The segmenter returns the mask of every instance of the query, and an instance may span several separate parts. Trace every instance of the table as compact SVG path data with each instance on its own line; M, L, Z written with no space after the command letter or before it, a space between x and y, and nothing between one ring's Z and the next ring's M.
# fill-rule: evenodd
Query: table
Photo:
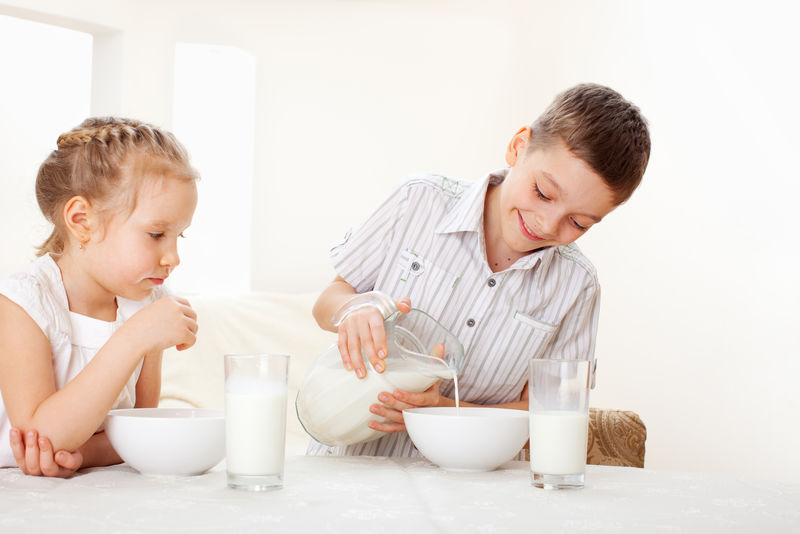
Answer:
M564 532L702 532L749 533L800 532L800 485L753 481L705 474L587 465L586 486L583 490L547 491L530 486L528 462L513 461L490 473L456 473L444 471L422 459L354 457L293 457L287 458L284 489L254 494L226 488L223 463L204 475L183 478L144 476L125 465L87 470L68 480L26 477L17 469L0 469L0 532L87 533L189 532L362 533L374 534Z

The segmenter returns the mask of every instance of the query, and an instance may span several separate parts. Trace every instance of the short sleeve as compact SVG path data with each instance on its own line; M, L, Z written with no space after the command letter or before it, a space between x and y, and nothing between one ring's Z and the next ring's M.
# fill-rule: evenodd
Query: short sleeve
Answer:
M45 294L35 278L24 273L16 275L0 280L0 293L19 306L28 314L39 327L48 339L52 338L52 328L56 324L53 305L44 298Z
M342 241L331 249L330 258L335 271L360 294L374 289L380 270L385 260L387 252L398 223L407 209L409 194L409 182L406 180L393 191L364 222L347 233Z

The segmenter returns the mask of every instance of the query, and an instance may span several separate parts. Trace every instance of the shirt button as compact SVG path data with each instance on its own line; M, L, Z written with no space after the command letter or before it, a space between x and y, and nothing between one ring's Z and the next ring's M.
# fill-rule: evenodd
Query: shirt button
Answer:
M492 278L490 278L487 283L489 287L494 287L496 284L496 280Z
M466 321L466 325L469 327L473 327L475 324L475 320L471 318Z
M418 271L420 267L420 264L416 261L411 264L411 269L414 271Z

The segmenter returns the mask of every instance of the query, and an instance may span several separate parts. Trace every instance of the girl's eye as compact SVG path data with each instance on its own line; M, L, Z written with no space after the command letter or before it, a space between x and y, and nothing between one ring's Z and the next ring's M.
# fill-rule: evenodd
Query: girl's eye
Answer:
M539 190L538 184L536 184L534 185L536 193L539 198L543 200L551 200L546 196L544 195L540 189Z
M150 237L157 240L163 237L164 235L164 233L160 232L151 232L153 233L149 233Z

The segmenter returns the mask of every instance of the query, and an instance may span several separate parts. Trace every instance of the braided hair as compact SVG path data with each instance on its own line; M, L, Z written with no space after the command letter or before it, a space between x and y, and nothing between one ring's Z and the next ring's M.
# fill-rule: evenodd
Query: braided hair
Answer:
M109 204L111 200L124 200L130 213L135 207L136 192L145 173L196 180L199 174L190 166L188 152L173 134L154 126L137 120L113 117L88 118L74 129L59 136L56 150L52 151L39 168L36 183L36 197L42 213L54 226L52 233L37 250L39 256L49 253L61 254L65 246L65 232L61 215L64 206L71 197L82 196L100 206ZM135 167L138 172L130 172Z

